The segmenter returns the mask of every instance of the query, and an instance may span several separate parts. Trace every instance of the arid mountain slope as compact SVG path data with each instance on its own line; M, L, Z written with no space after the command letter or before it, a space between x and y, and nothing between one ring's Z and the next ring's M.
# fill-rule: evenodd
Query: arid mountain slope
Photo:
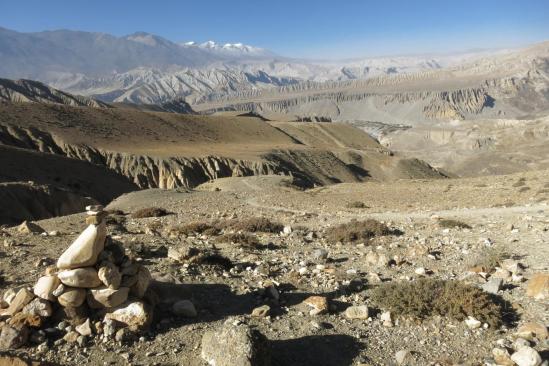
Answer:
M118 108L101 109L81 108L53 105L5 104L0 107L0 143L7 145L62 155L87 161L104 166L128 178L141 188L161 188L192 187L218 177L269 174L293 175L302 181L303 185L308 186L345 181L359 181L365 178L386 180L400 175L395 172L400 158L393 156L363 132L353 129L365 141L360 146L377 145L378 149L360 150L358 141L325 143L318 146L314 143L303 143L289 133L258 118L231 116L196 116ZM378 157L384 174L377 176L369 172L357 161L349 161L356 154ZM357 139L356 135L347 131L350 127L333 125L330 129L346 131L341 135ZM426 166L426 173L439 177L439 173Z
M81 96L77 96L49 87L42 83L35 81L22 79L18 80L0 79L0 102L24 102L51 103L68 105L72 106L107 107L107 104L97 101L93 99Z
M386 76L364 80L316 82L301 83L276 89L236 93L210 98L206 101L194 104L193 109L206 112L222 110L255 111L267 116L271 114L288 115L290 119L300 116L323 116L340 121L372 121L414 124L443 120L526 116L547 111L549 94L549 41L527 49L486 58L451 68L402 75Z
M443 122L428 126L418 126L414 128L396 130L380 137L381 143L391 149L426 160L432 165L460 176L470 176L504 174L549 168L549 147L547 143L549 136L549 116L539 118L519 120L502 119L450 122Z

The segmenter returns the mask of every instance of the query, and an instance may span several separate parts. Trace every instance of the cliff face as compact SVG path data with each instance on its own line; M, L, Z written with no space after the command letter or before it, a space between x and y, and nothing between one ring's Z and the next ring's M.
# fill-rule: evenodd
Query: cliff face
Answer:
M383 172L376 165L395 166L391 160L399 160L391 157L389 152L383 149L366 151L359 153L364 157L359 164L348 159L347 150L352 150L341 146L332 151L328 149L309 149L305 147L290 149L274 149L255 160L237 159L219 156L193 157L157 157L149 155L141 155L105 150L81 144L69 144L47 132L32 128L23 128L11 125L0 125L0 144L30 150L59 155L91 163L103 167L122 176L139 188L159 188L170 189L182 187L191 188L216 178L259 175L285 175L295 177L297 183L305 187L343 182L356 182L368 177L383 179L392 175L385 172L376 175L371 172ZM441 177L439 173L429 167L424 174L430 174L434 177Z
M139 188L163 188L168 189L180 187L190 188L213 179L221 177L275 174L281 174L292 175L289 170L269 161L249 161L213 156L198 158L188 158L178 157L160 158L151 156L130 154L103 150L85 145L78 145L68 144L47 132L31 128L22 128L10 125L0 125L0 144L65 156L105 167L127 178Z

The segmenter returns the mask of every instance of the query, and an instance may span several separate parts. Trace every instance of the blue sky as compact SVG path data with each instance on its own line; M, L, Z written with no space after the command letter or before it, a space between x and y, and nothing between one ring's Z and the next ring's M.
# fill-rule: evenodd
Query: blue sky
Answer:
M120 36L138 31L154 33L174 41L198 41L239 42L268 48L280 54L295 57L331 58L458 51L479 48L496 48L523 45L549 39L549 0L460 0L456 1L436 0L361 1L297 0L210 0L192 1L158 0L154 1L134 0L0 0L0 26L24 32L58 29L67 29L105 32Z

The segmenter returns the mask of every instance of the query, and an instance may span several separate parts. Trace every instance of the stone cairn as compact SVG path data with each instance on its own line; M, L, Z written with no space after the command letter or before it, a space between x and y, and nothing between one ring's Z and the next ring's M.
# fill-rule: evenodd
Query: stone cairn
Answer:
M147 328L152 318L152 301L146 299L147 290L151 281L151 276L146 267L135 262L126 255L122 246L111 241L107 234L106 222L107 214L100 205L87 206L86 228L59 258L55 266L48 267L43 276L38 279L32 291L27 288L21 288L8 299L9 307L0 310L0 319L7 319L0 332L0 350L18 348L27 342L31 328L40 329L51 316L76 326L68 326L64 339L69 342L94 334L106 337L113 336L118 328L133 331L140 331Z

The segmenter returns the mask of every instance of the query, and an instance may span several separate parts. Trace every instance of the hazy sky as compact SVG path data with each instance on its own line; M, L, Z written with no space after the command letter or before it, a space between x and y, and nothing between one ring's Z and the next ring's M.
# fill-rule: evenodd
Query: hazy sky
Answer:
M456 1L436 0L387 0L383 1L353 0L344 1L314 0L209 0L193 1L157 0L153 1L135 0L0 0L0 26L23 32L59 29L66 29L105 32L120 36L139 31L150 32L174 41L198 41L239 42L268 48L280 54L294 57L333 58L436 52L447 52L477 48L495 48L522 45L549 39L549 0L460 0Z

